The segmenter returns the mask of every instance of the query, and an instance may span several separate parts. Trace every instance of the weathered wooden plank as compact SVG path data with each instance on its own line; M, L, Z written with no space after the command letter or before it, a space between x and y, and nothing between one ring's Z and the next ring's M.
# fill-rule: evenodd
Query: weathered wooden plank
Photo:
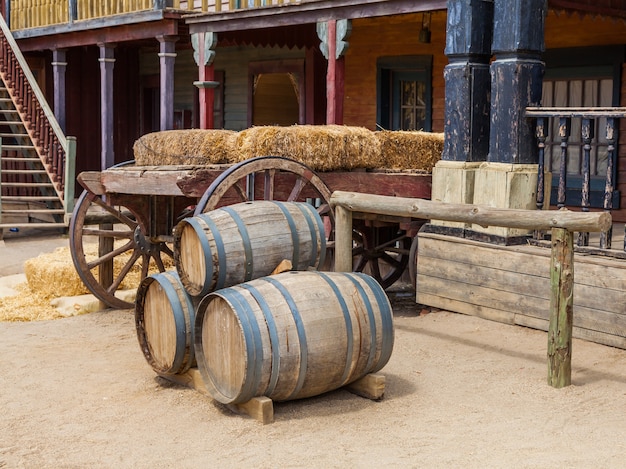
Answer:
M424 288L419 287L416 297L417 303L431 306L446 310L484 318L510 324L530 325L537 321L546 325L543 329L547 331L549 312L549 299L531 298L522 305L515 305L510 302L501 301L496 292L482 291L480 296L468 299L469 292L473 291L473 286L418 276L418 281L424 282ZM590 331L586 337L593 333L605 338L600 342L611 346L615 340L607 338L622 338L616 340L620 343L626 340L626 322L623 316L600 310L574 306L574 327L581 330ZM453 288L457 293L453 295L449 293Z
M545 250L527 246L527 253L517 252L514 257L510 257L511 247L487 245L457 238L435 239L440 235L420 234L417 283L417 302L468 314L478 315L509 323L511 314L547 321L549 314L549 259L545 254ZM584 268L591 267L595 276L605 276L610 271L615 279L615 285L619 287L623 281L621 265L616 269L607 268L608 260L603 260L603 265L591 265L585 264L590 258L581 256L581 261L577 264L576 283L574 287L574 326L613 336L626 337L626 294L623 288L610 289L601 281L597 281L595 286L578 283L590 277L581 273ZM504 263L497 259L506 259ZM537 265L543 266L537 271Z
M557 227L567 229L571 231L588 231L593 232L606 231L611 225L611 215L606 212L572 212L567 210L549 211L510 209L462 204L443 203L429 200L400 197L393 197L352 192L334 191L331 198L331 206L344 206L350 210L406 217L410 217L469 223L484 226L499 226L512 228L545 230Z
M466 301L454 299L423 291L420 289L417 295L417 303L424 304L445 310L478 317L512 325L515 324L515 313L489 306L471 304Z
M513 246L496 246L461 238L455 238L454 242L460 245L458 251L450 249L450 237L431 233L419 233L420 256L431 257L438 259L452 259L458 262L475 264L496 269L505 269L529 275L547 275L549 266L550 250L529 245ZM575 280L577 284L626 292L626 266L623 261L597 256L590 256L582 254L575 254L575 260L577 267L577 276ZM500 256L493 256L493 249L503 252ZM527 256L532 256L533 262L526 262Z
M546 299L550 297L549 282L549 259L534 256L529 254L516 257L515 262L495 268L482 264L481 260L485 258L503 257L507 259L508 253L498 256L497 251L492 250L490 254L483 252L481 257L475 253L468 250L461 252L454 250L458 257L444 260L419 253L419 270L420 274L457 282L490 288L495 291L509 291L521 294ZM605 311L624 316L626 321L626 290L611 289L604 286L592 286L580 283L576 279L575 290L575 306L596 310L600 307ZM529 270L535 265L539 272L535 275L521 272L521 270ZM577 277L582 277L581 272L577 269Z
M604 345L625 349L626 349L626 338L622 336L612 334L578 327L574 325L573 332L573 337L579 339L587 340ZM547 319L534 318L529 316L519 315L515 315L515 324L548 332L549 323Z

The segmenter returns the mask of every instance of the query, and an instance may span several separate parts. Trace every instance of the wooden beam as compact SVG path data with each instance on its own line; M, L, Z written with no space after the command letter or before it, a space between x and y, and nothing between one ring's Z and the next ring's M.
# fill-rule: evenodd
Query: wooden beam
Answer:
M38 28L38 35L29 30L13 32L20 48L24 52L50 49L52 44L50 39L54 34L54 48L68 48L92 45L99 43L115 43L142 40L152 40L159 35L174 36L178 35L179 20L166 19L159 21L148 21L136 24L126 24L114 26L105 24L89 29L80 29L76 26L66 26L62 28Z
M395 216L469 223L484 226L499 226L512 228L549 230L553 228L562 228L571 231L579 231L600 232L605 231L611 226L612 218L608 212L573 212L566 209L551 211L496 208L475 205L446 203L427 200L366 194L352 192L334 191L331 197L331 205L336 208L340 207L355 212L364 212Z
M212 13L189 16L185 18L191 33L206 31L219 32L239 30L259 29L300 24L313 23L330 20L364 18L406 14L426 11L445 10L447 6L447 0L425 0L417 2L413 0L319 0L306 2L281 5L270 7L244 9L236 12L230 11L219 13Z

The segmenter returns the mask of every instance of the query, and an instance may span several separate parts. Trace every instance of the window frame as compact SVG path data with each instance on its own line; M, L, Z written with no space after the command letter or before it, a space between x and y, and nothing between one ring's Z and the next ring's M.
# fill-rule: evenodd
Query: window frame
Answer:
M384 130L394 130L394 122L400 122L400 109L393 106L397 97L394 87L394 76L400 74L404 75L408 73L418 78L414 81L423 81L425 85L425 101L426 113L423 131L432 131L432 71L433 55L408 55L404 56L378 57L377 66L376 84L377 88L376 97L376 128Z

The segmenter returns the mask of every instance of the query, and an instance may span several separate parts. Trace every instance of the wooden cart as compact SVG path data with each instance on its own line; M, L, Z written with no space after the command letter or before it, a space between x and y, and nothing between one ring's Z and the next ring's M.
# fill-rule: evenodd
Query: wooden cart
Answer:
M100 172L82 172L77 179L85 189L77 202L70 225L70 249L77 272L89 290L99 299L111 308L132 308L133 304L115 295L132 272L144 279L150 272L166 270L172 263L173 229L181 219L226 205L251 200L307 201L314 204L325 221L331 250L333 236L334 216L329 204L331 191L339 190L405 197L430 198L431 175L424 172L373 170L339 171L316 173L304 164L282 157L264 156L250 159L234 165L139 167L131 161ZM415 236L423 221L408 218L368 219L365 214L355 214L354 245L354 270L370 273L386 288L400 278L416 252Z

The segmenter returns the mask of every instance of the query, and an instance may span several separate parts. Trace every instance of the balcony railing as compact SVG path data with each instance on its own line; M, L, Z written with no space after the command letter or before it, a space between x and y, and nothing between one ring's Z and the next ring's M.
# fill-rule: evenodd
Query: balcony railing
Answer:
M187 12L195 12L216 13L235 10L264 7L294 3L300 3L300 0L224 0L220 1L212 0L9 0L8 5L8 15L10 19L10 26L13 31L23 29L45 27L119 15L166 9Z
M615 181L617 158L617 139L619 119L626 117L626 108L570 108L538 107L526 109L526 116L536 119L536 134L539 153L537 196L537 208L543 208L545 198L550 199L550 184L545 184L546 171L551 171L547 166L547 151L550 144L554 160L551 168L552 178L558 178L556 200L551 201L559 208L575 204L567 200L568 178L579 174L580 187L575 188L580 191L580 209L585 212L591 211L591 185L592 177L603 179L603 192L600 208L607 212L612 212L616 190ZM611 249L612 229L599 235L599 250L607 251ZM589 233L578 233L578 247L586 247L590 244ZM600 162L599 153L606 161ZM542 234L538 233L536 237L542 239ZM626 252L626 236L623 243ZM595 149L595 158L591 157Z

